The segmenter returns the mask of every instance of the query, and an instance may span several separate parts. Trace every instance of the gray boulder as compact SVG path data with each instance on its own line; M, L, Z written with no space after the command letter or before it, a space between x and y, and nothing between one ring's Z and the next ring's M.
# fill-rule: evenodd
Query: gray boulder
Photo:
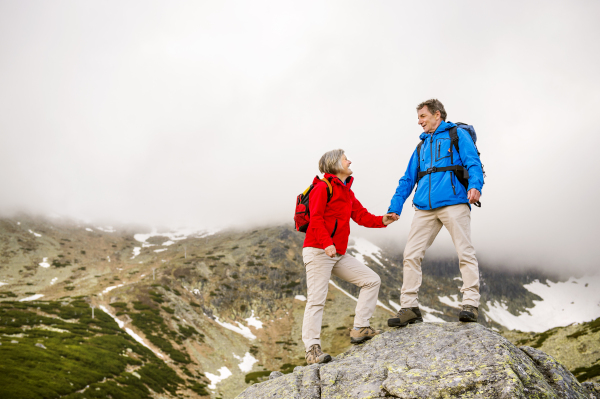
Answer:
M553 358L538 350L528 347L518 348L498 334L476 323L422 323L385 333L362 345L356 346L335 358L328 364L296 368L293 373L249 387L236 398L241 399L249 398L290 399L344 398L359 399L390 398L421 399L440 398L548 398L573 398L600 399L593 391L581 385L569 371Z

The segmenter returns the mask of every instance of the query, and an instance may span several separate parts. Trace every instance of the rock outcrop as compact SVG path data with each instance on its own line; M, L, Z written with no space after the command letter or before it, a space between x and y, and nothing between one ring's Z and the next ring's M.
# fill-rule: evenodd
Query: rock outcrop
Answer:
M478 324L454 323L423 323L385 333L362 345L356 346L327 364L298 367L291 373L251 386L239 395L238 399L252 398L287 399L348 398L357 399L380 398L507 398L593 398L600 399L591 385L582 386L569 371L549 355L530 347L518 348L498 334Z

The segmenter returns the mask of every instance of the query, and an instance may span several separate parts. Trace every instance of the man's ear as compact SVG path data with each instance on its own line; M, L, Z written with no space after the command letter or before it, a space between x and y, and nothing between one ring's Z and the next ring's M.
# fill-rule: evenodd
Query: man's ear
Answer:
M435 114L436 120L441 119L441 113L438 109Z

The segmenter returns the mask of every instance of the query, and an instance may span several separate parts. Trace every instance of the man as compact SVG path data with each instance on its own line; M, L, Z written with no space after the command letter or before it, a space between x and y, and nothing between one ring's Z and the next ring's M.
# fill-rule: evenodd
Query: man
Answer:
M476 322L478 317L479 296L479 276L478 265L470 235L470 204L478 204L484 182L482 167L475 144L469 133L446 120L447 114L442 103L436 99L432 99L417 105L418 121L424 132L420 136L422 141L411 157L406 172L400 180L388 211L399 218L405 201L418 183L412 204L416 209L404 253L403 270L403 283L401 293L401 308L394 318L388 320L389 327L403 327L409 324L423 321L418 302L418 292L422 281L421 262L426 251L431 245L443 225L449 231L458 254L463 284L461 291L463 295L462 308L459 314L459 321ZM468 188L460 183L457 172L461 178L465 177L462 167L468 171ZM455 130L458 137L458 150L451 142L451 133Z

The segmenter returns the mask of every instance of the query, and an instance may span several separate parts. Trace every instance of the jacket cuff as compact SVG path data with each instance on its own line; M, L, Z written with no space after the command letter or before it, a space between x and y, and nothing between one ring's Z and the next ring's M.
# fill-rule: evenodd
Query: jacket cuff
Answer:
M469 186L467 190L467 194L471 189L475 189L479 191L480 195L482 194L482 189L481 187Z

